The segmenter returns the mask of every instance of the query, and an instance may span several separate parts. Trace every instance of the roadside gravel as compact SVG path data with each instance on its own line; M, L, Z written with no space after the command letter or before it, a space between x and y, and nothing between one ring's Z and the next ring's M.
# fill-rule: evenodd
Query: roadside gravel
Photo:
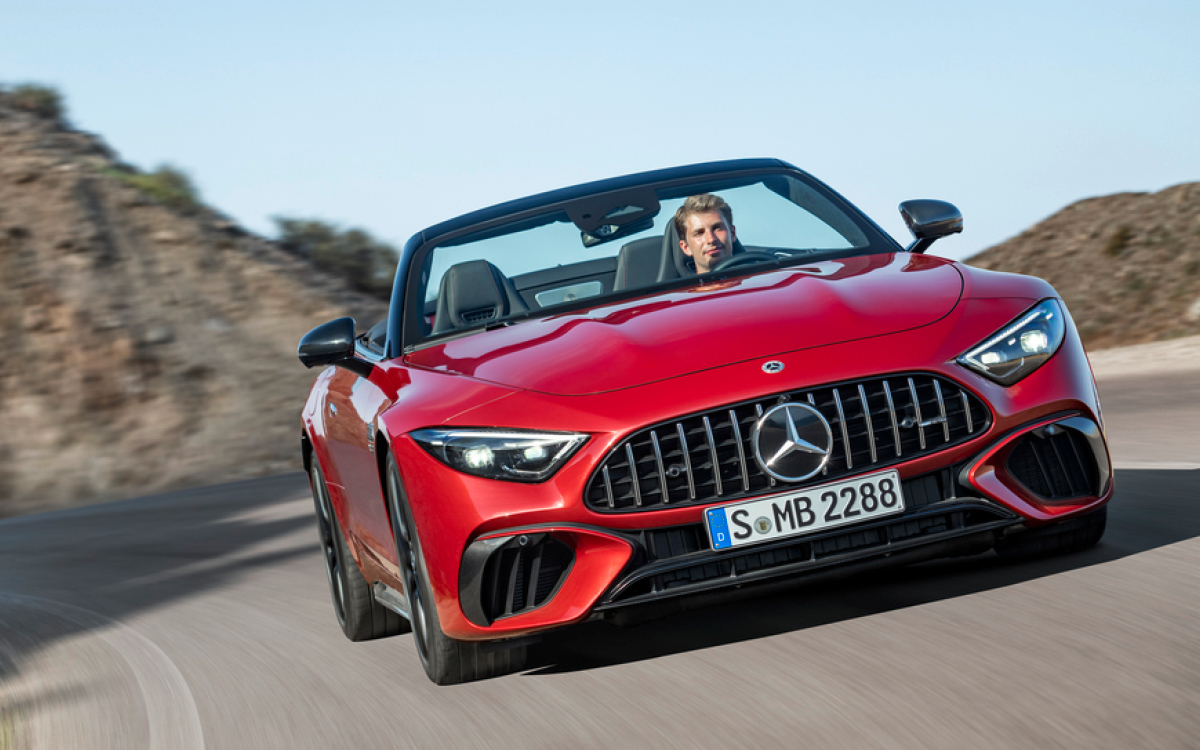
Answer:
M1197 371L1200 378L1200 335L1144 344L1087 352L1097 380L1140 375L1156 375L1192 371Z

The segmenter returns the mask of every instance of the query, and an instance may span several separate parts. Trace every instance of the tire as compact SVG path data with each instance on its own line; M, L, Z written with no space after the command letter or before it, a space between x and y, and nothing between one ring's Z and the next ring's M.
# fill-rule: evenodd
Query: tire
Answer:
M995 549L999 556L1010 559L1029 559L1081 551L1097 544L1105 532L1107 515L1107 506L1082 517L1026 531L1001 540L996 544Z
M418 533L394 458L388 454L386 470L386 491L397 550L397 559L408 603L413 635L418 656L429 679L437 685L457 684L506 674L519 670L525 662L527 648L523 645L509 645L503 642L468 642L455 640L445 635L441 628Z
M365 641L407 632L407 622L399 615L376 602L371 589L349 551L344 535L332 506L322 473L314 455L310 472L310 479L317 519L318 534L336 616L343 633L350 641Z

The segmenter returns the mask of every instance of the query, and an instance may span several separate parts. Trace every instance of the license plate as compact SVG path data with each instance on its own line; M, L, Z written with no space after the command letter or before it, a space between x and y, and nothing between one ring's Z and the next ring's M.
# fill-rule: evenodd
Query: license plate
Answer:
M705 520L712 548L718 550L763 542L784 537L797 536L903 512L905 507L898 472L891 470L843 481L803 489L795 492L708 509L705 513Z

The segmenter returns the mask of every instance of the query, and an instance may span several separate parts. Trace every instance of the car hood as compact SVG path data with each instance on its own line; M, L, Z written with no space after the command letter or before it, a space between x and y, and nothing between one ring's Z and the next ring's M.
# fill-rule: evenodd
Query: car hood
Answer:
M934 257L897 253L844 258L709 283L524 322L447 341L409 354L405 360L413 366L460 374L499 384L556 395L585 395L621 389L726 365L824 345L888 334L929 325L950 313L962 295L963 279L954 262Z

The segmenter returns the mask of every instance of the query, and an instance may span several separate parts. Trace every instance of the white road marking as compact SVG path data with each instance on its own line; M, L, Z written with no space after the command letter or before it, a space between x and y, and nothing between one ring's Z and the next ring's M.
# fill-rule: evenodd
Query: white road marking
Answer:
M87 609L37 597L0 592L0 600L41 611L76 624L96 634L114 649L127 662L135 676L141 691L149 723L149 749L154 750L202 750L204 743L202 728L194 699L183 675L167 655L155 643L128 626Z

